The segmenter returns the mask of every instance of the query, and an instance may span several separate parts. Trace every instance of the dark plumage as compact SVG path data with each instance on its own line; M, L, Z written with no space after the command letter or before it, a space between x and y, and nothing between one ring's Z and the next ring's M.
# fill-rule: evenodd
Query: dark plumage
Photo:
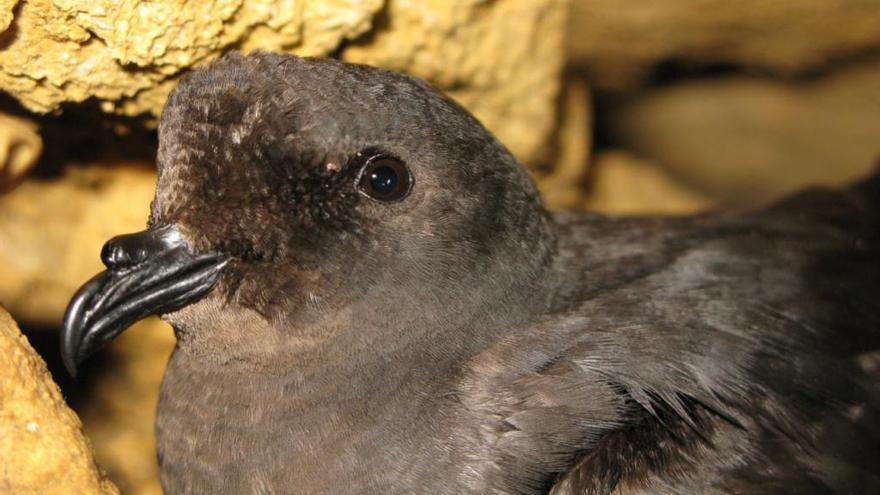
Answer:
M70 306L65 329L65 356L71 368L133 320L159 312L175 327L179 343L166 371L156 423L163 486L168 493L304 493L557 494L880 493L880 426L878 419L880 331L880 181L876 178L841 192L808 191L755 214L712 214L680 219L620 219L591 214L547 214L526 171L471 115L420 80L374 68L270 54L230 55L187 78L172 95L160 121L159 182L147 232L112 240L103 254L109 269L88 283Z

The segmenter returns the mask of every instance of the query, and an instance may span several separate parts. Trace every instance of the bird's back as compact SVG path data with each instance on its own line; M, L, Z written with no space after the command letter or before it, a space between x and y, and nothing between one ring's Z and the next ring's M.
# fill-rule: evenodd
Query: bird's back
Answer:
M589 449L555 489L560 493L877 493L880 487L880 353L880 176L840 192L816 190L793 196L764 211L750 214L713 214L684 219L614 219L596 216L560 215L562 271L585 279L582 284L564 284L554 308L560 320L584 319L582 332L557 361L569 361L580 371L598 372L627 398L626 426L607 433L597 448Z

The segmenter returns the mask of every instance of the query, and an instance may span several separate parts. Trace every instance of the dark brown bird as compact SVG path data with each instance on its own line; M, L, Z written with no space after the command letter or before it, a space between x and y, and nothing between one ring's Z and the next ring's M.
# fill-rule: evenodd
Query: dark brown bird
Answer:
M70 370L136 319L159 313L174 326L179 341L165 375L156 421L163 488L169 494L243 493L362 494L644 494L880 493L880 425L878 419L880 332L880 180L875 178L844 191L808 191L755 214L718 213L678 219L618 219L595 214L547 214L525 169L466 111L418 79L374 68L264 53L245 57L234 53L185 79L170 97L159 127L158 184L147 231L111 239L101 255L108 269L87 283L70 304L63 337L63 353Z

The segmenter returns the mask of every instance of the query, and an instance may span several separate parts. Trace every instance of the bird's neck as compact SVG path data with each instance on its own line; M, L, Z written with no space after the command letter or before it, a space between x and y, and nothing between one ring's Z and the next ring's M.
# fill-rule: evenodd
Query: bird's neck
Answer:
M412 471L438 464L447 451L440 449L433 455L403 459L387 454L419 445L424 452L443 444L431 435L452 427L441 422L455 420L449 414L469 358L501 338L501 329L530 317L532 304L522 288L495 299L496 307L463 306L454 319L437 320L429 311L413 313L412 322L399 322L412 330L392 339L369 318L356 318L366 308L354 307L330 320L323 329L303 329L296 340L277 341L273 362L284 363L283 367L258 368L249 357L223 362L207 356L193 355L194 346L180 345L173 356L164 380L157 421L157 438L162 464L163 485L168 493L243 493L252 490L254 472L283 485L294 479L301 493L359 493L338 491L341 478L344 486L360 487L356 466L370 465L372 476L399 473L404 465ZM237 330L271 335L278 330L268 324L242 320L226 322ZM219 487L216 472L228 473ZM385 487L381 479L372 483Z
M529 307L538 303L526 286L509 285L504 292L470 291L440 295L432 307L409 312L393 321L383 320L382 311L372 311L366 301L344 309L315 325L296 329L281 328L253 313L223 311L221 306L204 308L215 315L213 331L228 334L218 341L233 342L237 349L225 349L222 355L208 345L183 339L173 355L164 381L157 422L158 442L167 492L212 492L217 472L254 473L263 469L267 458L285 458L285 465L296 466L296 479L310 488L301 493L320 493L334 491L326 480L354 474L328 471L343 454L365 459L374 454L380 472L396 472L391 458L375 453L375 446L399 441L429 444L434 440L418 437L434 431L419 424L439 412L437 400L453 397L468 359L502 337L504 329L535 314ZM228 476L227 493L248 492L247 480ZM178 482L196 483L189 488L178 486ZM273 342L273 347L258 343Z
M546 309L553 294L551 284L552 256L548 255L545 260L526 269L520 262L492 268L501 272L472 274L444 285L405 287L388 285L369 291L369 296L316 318L293 320L271 320L251 310L239 307L232 311L225 300L207 298L174 314L173 325L187 329L178 333L177 355L193 369L222 375L252 374L282 377L289 382L307 383L316 376L331 377L340 381L324 380L336 389L343 383L355 388L361 379L369 380L381 375L387 382L395 372L412 376L412 369L440 369L462 363L496 342L511 328L526 324Z

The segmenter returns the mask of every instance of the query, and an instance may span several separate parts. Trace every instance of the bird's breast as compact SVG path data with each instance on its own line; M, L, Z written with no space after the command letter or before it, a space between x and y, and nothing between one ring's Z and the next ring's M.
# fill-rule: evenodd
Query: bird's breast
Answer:
M191 359L176 354L171 360L163 382L157 418L157 439L163 488L168 493L261 493L264 486L285 494L295 485L295 493L420 493L466 493L467 489L452 482L461 477L462 455L473 436L460 430L470 425L457 408L458 401L443 399L443 393L423 389L420 380L395 378L358 383L357 377L314 376L304 383L289 376L232 373L217 369L194 368Z

